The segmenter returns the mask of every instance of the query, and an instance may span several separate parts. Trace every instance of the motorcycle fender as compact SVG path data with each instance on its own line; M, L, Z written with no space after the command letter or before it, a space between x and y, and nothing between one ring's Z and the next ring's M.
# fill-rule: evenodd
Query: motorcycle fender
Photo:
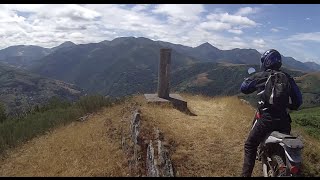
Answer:
M290 161L296 163L300 163L302 159L301 156L301 149L297 148L285 148L285 152L286 156L289 160Z
M282 141L283 140L272 136L269 136L265 141L264 143L266 144L271 143L281 143Z

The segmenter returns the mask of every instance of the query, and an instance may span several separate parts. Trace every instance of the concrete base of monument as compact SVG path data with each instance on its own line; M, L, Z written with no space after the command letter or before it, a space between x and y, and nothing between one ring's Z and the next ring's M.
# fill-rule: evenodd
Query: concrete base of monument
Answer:
M187 102L178 94L169 94L169 98L162 98L158 97L158 94L144 94L145 97L147 101L147 103L162 104L171 104L177 109L190 115L196 115L192 113L191 113L187 106Z

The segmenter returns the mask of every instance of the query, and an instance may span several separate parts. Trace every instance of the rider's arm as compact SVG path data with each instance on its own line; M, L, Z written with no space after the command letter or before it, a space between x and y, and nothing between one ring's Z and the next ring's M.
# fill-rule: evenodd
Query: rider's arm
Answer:
M290 77L289 80L291 88L290 94L291 102L293 103L289 104L288 108L291 110L297 110L302 104L302 96L298 86L297 85L292 77Z
M250 78L246 78L241 85L240 89L242 93L247 94L249 94L257 90L256 87L256 80L252 77L248 77Z
M268 77L268 73L264 72L258 72L245 79L241 85L240 89L242 93L247 94L253 93L255 91L259 89L264 88L265 83Z

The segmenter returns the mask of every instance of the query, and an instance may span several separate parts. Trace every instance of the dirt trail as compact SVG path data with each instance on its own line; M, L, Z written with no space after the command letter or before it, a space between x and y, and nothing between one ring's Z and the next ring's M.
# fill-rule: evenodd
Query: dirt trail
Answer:
M163 107L146 104L143 96L135 97L128 102L114 107L105 109L98 114L92 116L84 122L75 122L63 127L58 128L46 135L36 138L9 152L8 157L0 162L0 176L129 176L130 172L127 165L127 160L121 148L121 130L128 128L128 122L123 122L124 116L131 117L128 113L132 111L132 104L141 108L142 130L157 127L164 133L165 138L171 146L171 156L176 176L240 176L243 160L243 144L249 131L254 111L252 108L235 97L217 98L211 98L200 96L181 95L187 100L189 109L198 116L190 116L170 107ZM257 162L254 177L261 174L261 164Z
M210 98L201 96L182 95L187 100L189 109L198 116L189 116L171 108L164 109L157 106L142 104L142 116L146 123L149 127L159 127L164 133L164 135L173 146L172 160L174 164L177 176L194 176L198 177L205 176L240 176L243 162L243 146L251 125L254 110L248 105L235 97ZM261 163L256 163L253 176L261 176Z

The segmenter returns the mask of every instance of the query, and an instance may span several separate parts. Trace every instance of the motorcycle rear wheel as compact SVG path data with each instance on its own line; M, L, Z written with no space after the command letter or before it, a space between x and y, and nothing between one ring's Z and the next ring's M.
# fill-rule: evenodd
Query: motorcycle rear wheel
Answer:
M276 154L271 156L271 161L267 162L267 160L265 157L264 160L262 162L263 166L265 166L263 169L264 173L263 171L264 176L271 177L275 177L288 176L288 174L284 158L279 155Z

